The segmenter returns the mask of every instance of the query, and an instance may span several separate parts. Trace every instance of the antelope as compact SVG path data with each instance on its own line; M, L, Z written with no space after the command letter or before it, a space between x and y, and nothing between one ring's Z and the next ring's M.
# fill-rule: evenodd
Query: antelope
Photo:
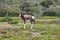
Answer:
M35 17L33 15L27 14L21 12L19 15L19 17L21 17L24 23L24 30L25 28L26 20L29 20L31 24L31 30L33 26L34 23L35 25Z

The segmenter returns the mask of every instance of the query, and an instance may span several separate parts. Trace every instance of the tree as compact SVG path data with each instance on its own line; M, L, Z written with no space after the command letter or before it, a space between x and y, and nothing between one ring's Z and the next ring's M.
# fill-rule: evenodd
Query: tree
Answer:
M44 16L56 16L56 12L52 10L45 10L43 13Z
M44 7L50 8L48 7L54 3L50 0L43 0L45 1L41 1L40 5L42 5Z
M21 6L20 4L20 9L23 11L29 12L30 10L30 4L25 2L25 4L24 2Z
M0 8L0 17L2 17L6 15L7 10L5 9Z

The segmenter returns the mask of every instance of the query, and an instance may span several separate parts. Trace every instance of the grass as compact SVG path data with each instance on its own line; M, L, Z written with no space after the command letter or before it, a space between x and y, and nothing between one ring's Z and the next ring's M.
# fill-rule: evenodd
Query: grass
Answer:
M41 17L37 16L36 17L36 18L40 19L44 18L42 19L49 19L60 18L60 17L54 16L39 16Z
M1 33L0 31L0 40L60 40L60 21L59 20L55 21L44 21L36 20L36 24L34 24L33 29L30 28L30 24L26 24L26 29L23 28L23 23L17 24L10 24L18 27L21 26L21 28L17 29L10 29L12 28L4 29L0 29L2 30L6 30L8 32L4 33ZM21 20L17 18L19 17L9 17L12 18L13 20L17 20L20 21L18 20L22 21ZM4 18L4 17L3 16L3 18Z
M60 40L60 24L35 24L33 28L34 29L30 29L30 26L29 28L27 24L25 31L22 27L22 30L21 28L19 29L4 29L2 30L7 30L7 33L4 34L3 32L3 36L1 33L0 36L1 34L0 39L1 40L9 39L14 40ZM21 26L23 27L23 25L19 24L18 25L16 24L18 26L22 25ZM27 29L27 27L28 27L28 28ZM34 35L34 33L35 33L35 34Z

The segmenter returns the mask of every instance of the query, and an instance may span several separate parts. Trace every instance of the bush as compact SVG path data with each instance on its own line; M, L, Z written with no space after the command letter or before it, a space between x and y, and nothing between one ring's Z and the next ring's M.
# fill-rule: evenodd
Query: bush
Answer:
M57 13L52 10L45 10L43 13L44 16L55 16L56 14Z
M19 15L18 11L19 13L18 9L12 9L14 8L10 9L12 8L9 9L5 8L7 9L3 8L0 8L0 17L11 16L18 16Z
M0 22L6 22L8 20L6 18L2 17L0 18Z
M23 12L24 11L28 12L31 11L30 6L30 4L26 2L22 4L21 3L20 8Z
M30 4L28 3L22 3L24 4L20 5L20 9L21 7L23 11L23 8L28 7L30 7Z
M49 8L43 12L43 16L60 16L60 9L56 8Z
M4 9L0 8L0 17L2 17L6 15L7 11L8 10Z
M10 18L7 18L8 20L8 24L17 24L19 22Z
M43 1L39 4L45 7L49 8L49 5L52 5L54 3L50 0L45 0Z
M15 16L18 16L19 14L17 10L13 9L9 9L8 12L8 16L13 16L11 17Z
M15 21L8 21L8 24L17 24L19 22Z

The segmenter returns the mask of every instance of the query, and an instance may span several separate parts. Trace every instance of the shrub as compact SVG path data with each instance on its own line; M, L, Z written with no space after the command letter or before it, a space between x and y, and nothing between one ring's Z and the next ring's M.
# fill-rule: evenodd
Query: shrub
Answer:
M1 19L0 17L0 22L6 22L7 20L7 19L2 17Z
M30 4L28 3L22 3L24 4L20 5L20 9L21 7L23 11L23 8L28 7L30 7Z
M8 18L8 24L17 24L19 22L10 18Z
M44 16L55 16L56 14L57 13L52 10L45 10L43 13Z
M60 16L60 9L56 8L49 8L47 9L43 12L44 17L45 16Z
M17 24L19 22L15 21L8 21L8 24Z
M22 4L21 3L20 8L23 12L24 11L28 12L31 11L30 6L30 4L26 2Z
M18 16L19 15L18 11L19 13L18 9L15 9L11 8L13 9L9 8L11 9L4 8L0 8L0 17L11 16Z
M2 17L6 15L7 10L5 9L0 8L0 17Z
M45 7L49 8L49 5L52 5L54 3L50 0L45 0L43 1L39 4Z
M19 14L17 10L13 9L9 9L8 12L8 16L13 16L11 17L15 16L18 16Z

